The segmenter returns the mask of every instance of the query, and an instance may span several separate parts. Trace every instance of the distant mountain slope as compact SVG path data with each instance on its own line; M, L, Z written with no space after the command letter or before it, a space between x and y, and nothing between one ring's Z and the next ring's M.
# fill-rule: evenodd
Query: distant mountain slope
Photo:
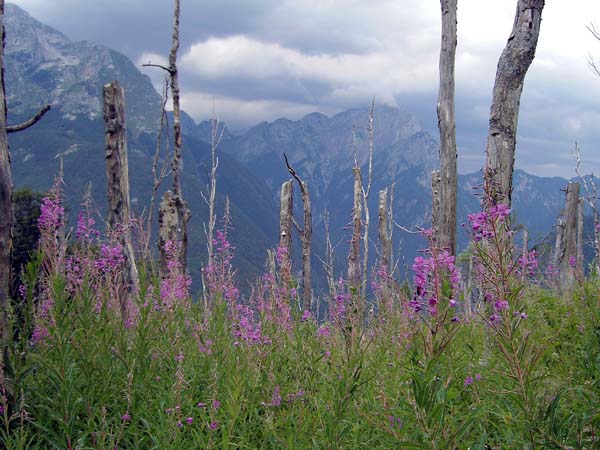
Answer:
M6 8L6 88L10 123L16 123L28 117L42 105L50 102L54 108L35 127L20 133L9 135L16 187L27 186L43 191L50 187L62 155L70 213L75 215L85 187L92 181L93 194L101 211L105 204L104 126L102 116L102 85L117 79L124 86L129 143L130 173L133 205L138 214L147 207L152 185L151 164L155 146L161 102L148 77L142 74L127 57L111 49L86 42L72 42L66 36L34 19L16 5L8 4ZM219 211L222 215L225 196L229 196L232 203L233 222L236 230L231 237L238 250L237 261L242 279L247 281L262 270L266 251L278 241L276 204L265 184L246 169L244 165L227 155L221 155L218 173ZM198 272L206 247L202 223L207 222L207 208L199 193L206 189L210 148L206 143L189 136L184 136L184 153L183 190L192 211L190 230L190 270ZM169 180L165 180L164 187L169 188ZM196 129L192 120L189 128Z

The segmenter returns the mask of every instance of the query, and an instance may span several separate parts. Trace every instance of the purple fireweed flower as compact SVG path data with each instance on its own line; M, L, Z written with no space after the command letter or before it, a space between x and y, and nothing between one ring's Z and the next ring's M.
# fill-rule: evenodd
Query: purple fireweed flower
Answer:
M577 264L576 257L571 255L569 258L569 265L571 268L575 268Z
M272 399L269 406L278 407L281 405L282 397L280 393L280 388L277 384L274 389L272 396Z
M317 334L319 337L328 338L330 337L330 328L327 326L323 325L317 330Z
M64 209L61 205L59 196L55 194L50 197L44 197L40 206L41 212L38 220L38 224L41 230L52 233L62 227L64 216Z
M191 417L187 417L186 420L187 424L190 425L193 423L193 418Z
M473 377L469 376L467 376L464 381L464 387L466 387L472 384L474 380L473 381Z
M215 399L212 403L212 407L215 409L219 409L219 408L221 404L221 402L220 401Z
M183 428L183 423L180 421L179 420L176 424L177 427L179 428Z
M212 421L209 425L209 429L212 431L216 430L218 426L218 422L214 421Z
M305 322L311 319L312 317L310 310L305 310L302 315L301 320L303 322Z
M477 381L481 381L482 377L481 374L477 373L475 377L476 382Z
M121 420L124 422L130 422L131 420L131 415L128 413L126 413L121 416Z
M203 408L207 406L206 403L202 402L198 402L196 406L199 408Z
M494 305L497 311L504 311L509 309L509 305L508 301L504 300L497 300Z

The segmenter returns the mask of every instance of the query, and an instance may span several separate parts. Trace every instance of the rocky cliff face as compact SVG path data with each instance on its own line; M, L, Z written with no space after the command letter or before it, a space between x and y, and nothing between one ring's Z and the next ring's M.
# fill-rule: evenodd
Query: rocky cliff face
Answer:
M6 4L6 80L8 109L13 116L30 114L44 104L52 104L66 120L74 120L82 116L91 120L102 117L102 86L116 79L120 80L127 93L126 110L131 133L154 132L159 117L160 97L153 88L148 77L140 73L127 57L106 47L86 42L74 42L58 31L43 24L15 5Z

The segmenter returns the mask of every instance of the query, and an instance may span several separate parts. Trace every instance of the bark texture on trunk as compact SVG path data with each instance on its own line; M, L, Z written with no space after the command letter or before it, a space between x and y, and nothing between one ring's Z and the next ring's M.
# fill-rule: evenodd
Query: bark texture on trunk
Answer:
M131 218L127 142L124 97L124 92L117 80L104 86L103 92L104 96L104 109L106 164L108 200L108 224L111 231L115 231L120 226L119 240L124 250L126 269L124 276L124 281L130 292L139 292L139 278L132 241L130 222Z
M11 264L13 212L12 193L13 188L10 156L7 135L7 117L4 72L4 42L5 38L4 21L4 0L0 0L0 33L1 37L0 54L0 342L1 360L4 364L7 354L7 350L10 338L9 329L9 293L11 270Z
M293 219L293 180L288 180L282 184L281 190L280 207L280 234L279 247L285 249L286 249L286 259L291 261L291 239Z
M439 245L437 238L439 234L440 225L440 221L442 220L440 212L441 208L440 206L441 200L441 191L440 193L442 183L440 171L436 170L432 171L431 178L432 202L432 228L434 232L433 236L436 238L436 245Z
M519 106L525 76L534 58L539 34L544 0L518 0L515 18L512 31L507 43L499 59L493 93L493 99L490 112L489 129L486 150L486 171L485 175L486 191L492 204L505 203L510 205L511 201L512 182Z
M170 256L175 256L179 264L180 273L185 275L186 269L185 261L187 260L187 226L190 216L186 208L182 210L179 198L174 196L171 191L166 191L163 196L159 206L158 220L159 226L158 246L159 250L159 269L160 277L163 279L168 272L167 264ZM175 245L177 249L176 255L167 255L167 243Z
M186 273L187 263L188 225L191 214L187 204L184 200L181 187L182 149L182 142L180 94L178 78L177 55L179 48L180 6L180 0L174 0L174 11L172 45L169 56L169 64L168 68L160 66L168 72L173 106L173 130L174 136L173 157L171 165L173 184L172 190L165 193L159 207L159 238L158 242L159 252L159 268L161 275L165 273L167 256L164 251L166 242L171 241L179 248L178 255L178 260L182 273Z
M568 289L573 285L576 265L577 247L577 221L579 198L579 194L580 184L575 182L569 182L567 187L566 198L566 203L564 217L564 232L562 246L560 265L560 273L561 285L563 289Z
M388 224L389 222L387 207L388 201L388 189L386 188L379 191L378 218L378 231L381 256L381 265L386 269L386 274L390 274L391 245L391 241Z
M352 234L348 259L348 281L352 287L358 288L360 284L360 243L362 219L362 181L361 172L359 167L353 167L354 181L352 223Z
M457 42L457 0L441 0L442 25L441 46L439 65L439 94L437 107L438 125L440 136L440 172L441 178L439 187L440 199L436 234L438 246L445 248L453 255L455 254L456 240L457 169L457 162L455 112L454 100L455 84L455 58Z
M583 277L584 273L584 256L583 252L584 242L583 244L584 236L584 199L580 197L578 202L577 217L577 271L580 277Z

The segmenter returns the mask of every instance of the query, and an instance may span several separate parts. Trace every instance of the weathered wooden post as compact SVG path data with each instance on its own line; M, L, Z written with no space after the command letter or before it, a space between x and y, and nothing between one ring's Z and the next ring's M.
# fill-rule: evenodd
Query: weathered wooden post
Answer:
M559 217L557 221L555 246L553 258L553 266L555 271L560 271L560 263L562 259L563 244L564 228L564 221L563 217Z
M286 250L286 259L291 261L291 240L293 217L293 180L288 180L282 184L281 188L280 209L280 234L279 247Z
M356 165L353 169L354 181L352 220L352 234L348 259L348 281L351 286L358 289L360 284L360 242L362 218L362 180L360 168Z
M564 217L565 222L560 264L560 276L561 288L566 291L572 288L575 273L577 249L577 212L579 201L579 191L580 187L579 183L573 182L569 182L567 186L566 197L566 203Z
M534 58L540 29L542 12L545 0L518 0L515 18L512 31L498 62L490 115L489 128L486 151L485 193L490 196L489 200L493 204L503 203L511 205L512 182L519 106L525 76Z
M135 293L139 292L139 278L131 236L130 222L131 218L127 142L124 97L124 92L117 80L105 85L103 90L104 98L105 149L108 201L108 224L111 231L118 232L118 239L123 247L126 269L124 275L124 280L128 290ZM121 302L122 312L125 312L125 303Z
M386 274L390 275L391 243L391 239L389 233L389 228L388 226L389 220L387 208L388 200L388 189L386 188L379 191L378 218L378 230L381 258L381 265L386 269Z
M442 21L441 47L439 63L439 93L437 109L440 144L439 154L440 160L439 204L435 206L440 209L435 214L439 217L435 233L438 247L448 249L451 255L455 255L456 239L456 213L457 191L457 161L454 96L455 86L455 57L457 42L457 0L440 0L441 5Z

